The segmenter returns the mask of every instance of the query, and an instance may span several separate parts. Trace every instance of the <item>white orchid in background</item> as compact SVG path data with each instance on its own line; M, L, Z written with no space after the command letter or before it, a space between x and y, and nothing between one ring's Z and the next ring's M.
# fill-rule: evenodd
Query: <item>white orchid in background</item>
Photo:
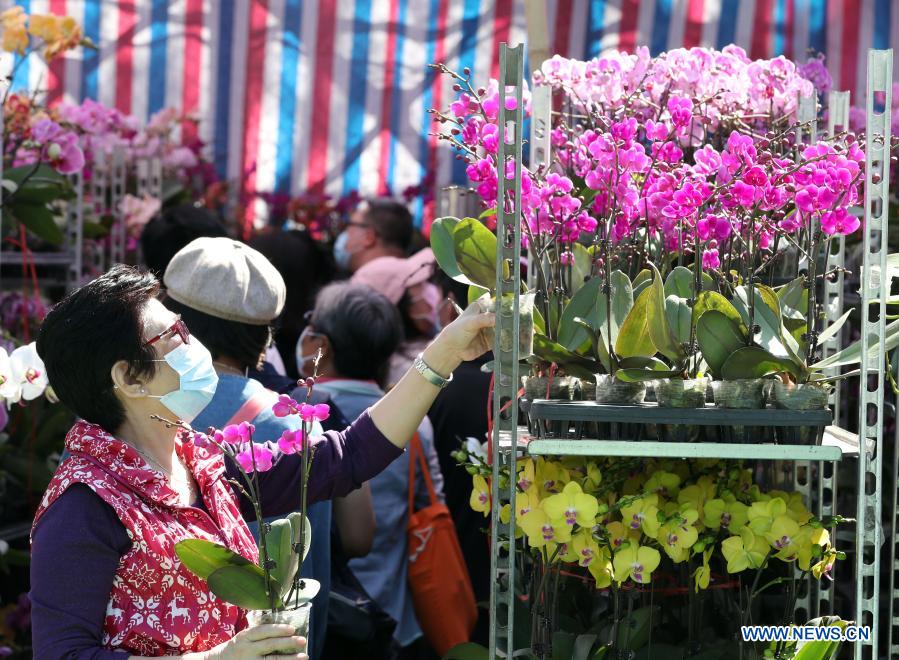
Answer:
M6 397L9 403L15 403L22 399L29 401L33 400L43 394L48 384L48 380L43 363L36 350L36 344L33 342L15 349L9 356L9 360L14 387L18 390L13 396Z
M20 389L13 375L12 367L10 358L5 348L0 347L0 400L4 399L10 402L18 401L21 396Z

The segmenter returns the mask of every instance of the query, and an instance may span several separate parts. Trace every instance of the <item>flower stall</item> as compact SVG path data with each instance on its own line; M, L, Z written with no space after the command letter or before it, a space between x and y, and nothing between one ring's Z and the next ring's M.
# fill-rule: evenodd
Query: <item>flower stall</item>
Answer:
M431 230L431 244L442 270L469 286L470 298L488 296L498 313L494 355L493 433L487 459L463 451L459 457L473 477L472 507L489 517L493 564L490 649L460 648L456 657L616 658L697 657L835 658L840 644L753 643L740 637L743 625L869 626L871 635L854 646L855 657L878 657L881 487L885 354L899 344L899 325L885 323L891 280L887 257L892 51L870 51L865 134L852 131L848 95L831 92L825 131L820 131L818 94L829 80L820 59L801 67L784 58L752 61L740 48L674 50L653 58L645 48L582 62L553 57L535 73L532 90L523 81L522 47L501 48L500 80L478 88L467 73L437 66L454 80L458 97L447 110L434 110L440 135L468 164L467 175L484 205L480 218L440 217ZM862 234L861 339L842 348L840 339L854 309L843 310L845 241ZM859 375L859 440L832 425L840 380ZM525 117L530 119L530 164L523 165ZM838 469L855 483L835 487Z

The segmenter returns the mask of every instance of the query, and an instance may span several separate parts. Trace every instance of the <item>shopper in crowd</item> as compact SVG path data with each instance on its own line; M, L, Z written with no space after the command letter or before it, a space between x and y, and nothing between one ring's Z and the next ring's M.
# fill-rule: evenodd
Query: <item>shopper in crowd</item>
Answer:
M197 537L226 542L253 562L258 555L244 517L253 518L251 503L228 484L239 476L236 468L211 451L194 446L186 435L153 419L153 415L192 422L214 396L219 381L210 353L179 318L156 299L160 285L154 276L126 266L119 266L70 294L45 317L36 345L53 388L62 403L80 417L65 439L70 456L59 466L38 509L32 533L31 591L34 655L43 660L63 658L123 659L178 654L193 660L256 657L284 644L292 629L271 624L246 630L246 613L213 595L206 584L181 565L173 549L178 540ZM492 322L492 315L472 312L443 331L424 353L422 370L414 370L343 432L326 432L314 440L315 456L307 497L311 503L349 494L401 455L446 378L463 360L478 357L486 348L479 330ZM301 479L299 454L282 455L273 443L273 468L264 474L262 511L267 516L284 514L298 508ZM300 638L292 639L299 653L306 643Z
M398 307L403 325L404 339L391 358L386 382L388 386L394 384L410 366L417 356L440 329L440 319L439 312L442 295L440 289L430 281L434 273L436 265L434 255L429 247L408 258L382 257L367 263L354 274L351 281L369 286L385 296Z
M346 227L336 239L333 251L337 266L345 272L352 273L374 259L385 256L398 257L407 257L414 231L411 214L406 206L394 199L380 198L364 202L356 209Z
M299 375L293 358L297 341L305 324L304 314L313 308L318 290L333 279L335 269L331 255L321 249L307 231L299 230L286 231L275 230L260 233L249 241L249 245L264 255L280 273L286 286L286 299L284 307L275 324L274 339L278 352L283 361L287 380L281 379L283 386L274 377L275 371L270 363L264 364L261 372L250 371L252 376L273 390L288 392L294 388Z
M194 421L198 429L221 428L230 423L250 422L256 427L255 441L277 440L283 432L300 430L301 421L297 416L275 417L271 408L278 395L247 375L249 371L260 367L272 336L272 325L282 312L286 296L286 286L278 271L262 254L242 243L226 238L203 238L192 242L173 257L165 273L166 306L179 315L195 336L210 351L218 379L215 396ZM313 659L319 657L326 626L330 571L330 537L333 503L323 500L307 508L312 532L312 545L303 567L303 576L318 580L323 586L314 600L308 652ZM344 543L347 553L353 556L367 553L374 530L370 488L364 486L345 497L334 500L335 515L343 521L347 536ZM245 412L242 419L234 418L239 411ZM256 527L251 525L254 535L258 534Z
M320 370L324 376L316 386L328 392L341 408L350 416L359 414L384 396L383 384L391 356L397 348L403 335L401 319L393 301L364 285L344 282L332 284L322 289L300 342L301 354L307 356L322 351ZM404 455L372 480L371 485L377 527L372 550L367 556L350 561L349 566L368 592L398 623L393 637L401 648L400 658L418 658L427 647L417 620L406 579L408 557L406 539L408 516L409 472L408 455ZM416 431L431 471L435 489L442 498L442 479L433 445L432 428L425 418ZM422 506L428 503L424 479L416 487Z
M146 267L160 279L173 256L196 238L205 237L220 237L227 236L227 230L214 213L205 207L192 204L184 204L169 209L149 221L144 227L140 239L141 251Z
M476 600L481 603L489 600L490 559L489 548L483 529L485 522L484 516L470 507L471 476L451 455L470 439L481 445L487 438L487 409L489 401L491 375L480 368L492 358L491 352L475 360L464 363L455 371L452 382L439 393L427 415L434 428L434 442L444 480L445 500L454 520L460 545L468 570ZM441 326L449 325L457 316L456 308L466 308L468 286L452 280L441 271L434 276L444 298L439 307ZM471 640L487 645L489 618L482 609Z

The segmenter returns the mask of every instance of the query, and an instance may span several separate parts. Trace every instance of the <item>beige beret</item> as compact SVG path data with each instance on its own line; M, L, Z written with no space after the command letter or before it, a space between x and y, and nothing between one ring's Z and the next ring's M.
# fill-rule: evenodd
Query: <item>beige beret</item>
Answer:
M285 303L286 287L280 274L265 256L243 243L224 237L204 237L193 240L174 256L166 269L163 279L168 295L177 302L209 315L227 320L256 325L267 325L279 315Z

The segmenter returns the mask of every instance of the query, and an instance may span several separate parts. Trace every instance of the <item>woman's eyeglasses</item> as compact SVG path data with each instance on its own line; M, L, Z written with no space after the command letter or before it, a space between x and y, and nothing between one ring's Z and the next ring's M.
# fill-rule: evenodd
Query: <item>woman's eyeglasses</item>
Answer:
M179 316L174 323L168 328L145 342L144 346L150 346L162 339L175 334L179 335L183 343L188 344L189 342L190 334L186 325Z

